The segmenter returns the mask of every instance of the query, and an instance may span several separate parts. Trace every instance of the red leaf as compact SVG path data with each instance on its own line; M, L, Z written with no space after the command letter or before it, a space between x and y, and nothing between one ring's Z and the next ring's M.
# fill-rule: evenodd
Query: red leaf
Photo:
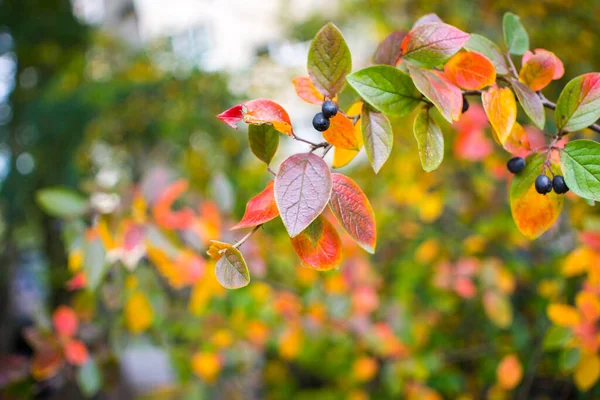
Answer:
M256 99L235 106L216 116L230 126L237 129L236 123L243 119L245 123L258 125L265 124L271 124L277 131L291 136L293 132L290 119L288 114L282 106L268 99Z
M360 246L370 253L374 253L377 235L376 228L376 224L373 210L367 197L357 184L351 179L341 174L335 173L332 176L332 195L329 203L332 210L338 221L344 228L357 242Z
M322 271L330 270L339 266L342 256L342 244L339 236L332 224L325 218L319 216L313 223L322 223L322 232L316 243L314 237L307 232L309 228L290 240L295 251L305 266Z
M242 108L242 104L233 107L217 115L217 117L231 127L237 129L236 123L242 120L243 118Z
M303 100L308 103L315 104L320 104L324 102L324 96L317 90L309 77L300 76L292 79L293 84L296 92L299 97Z
M265 189L247 203L245 212L242 220L231 228L232 230L237 229L253 227L269 221L275 218L279 215L279 211L275 202L274 191L274 180L271 180L267 185Z
M75 335L77 331L78 327L78 319L75 313L72 308L63 305L58 307L55 311L52 318L53 324L56 331L60 336L67 337L71 337Z

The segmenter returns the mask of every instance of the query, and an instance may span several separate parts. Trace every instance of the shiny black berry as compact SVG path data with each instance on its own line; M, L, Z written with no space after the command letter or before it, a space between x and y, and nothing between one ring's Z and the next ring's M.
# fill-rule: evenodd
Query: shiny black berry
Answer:
M554 189L554 191L558 194L563 194L569 191L569 189L564 180L563 176L557 175L553 178L552 184Z
M466 97L463 96L463 100L462 113L464 113L468 111L469 107L470 106L468 101Z
M552 191L552 182L548 176L542 174L537 177L535 181L535 185L536 191L540 194L546 195L548 193Z
M507 163L507 167L510 172L514 174L521 172L525 167L525 160L521 157L515 157L510 159Z
M321 132L325 131L329 128L330 124L329 120L322 114L324 113L317 113L314 117L312 122L313 126L316 130Z
M322 105L322 114L328 119L336 115L338 110L336 105L335 104L335 103L330 100L326 100Z

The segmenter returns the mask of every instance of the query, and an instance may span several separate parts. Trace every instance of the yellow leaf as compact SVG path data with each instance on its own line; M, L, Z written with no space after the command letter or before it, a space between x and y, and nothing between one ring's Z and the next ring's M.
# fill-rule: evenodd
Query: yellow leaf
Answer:
M498 382L502 388L510 390L514 388L518 385L521 380L523 376L523 369L520 361L515 354L510 354L503 358L498 366L496 373Z
M378 366L377 362L373 357L363 356L356 360L353 366L353 372L354 376L358 381L365 382L370 381L376 375L378 370Z
M556 325L569 327L577 325L580 323L580 316L577 310L573 307L561 304L550 304L548 307L547 312L549 319Z
M415 260L421 264L427 264L432 262L438 254L440 250L439 242L436 239L432 238L425 241L416 249L415 254Z
M282 358L289 360L296 358L299 353L301 349L302 335L300 329L296 328L290 328L283 334L279 341L278 349L280 354Z
M592 353L590 354L584 354L575 370L574 377L575 384L579 390L586 391L590 389L597 381L600 374L600 360L597 354Z
M510 88L498 88L497 85L493 85L486 91L482 92L482 102L487 116L501 144L505 142L510 135L516 121L517 111L515 96Z
M191 364L193 373L208 383L214 383L216 380L222 368L220 357L216 354L212 352L203 351L195 353L192 357Z
M150 302L144 293L140 292L135 292L130 296L125 305L124 313L125 323L129 331L135 334L138 334L146 330L152 324L153 318L153 310Z
M579 247L570 253L565 260L562 270L562 274L566 277L570 277L582 274L589 270L593 266L599 264L600 258L595 251L586 247Z

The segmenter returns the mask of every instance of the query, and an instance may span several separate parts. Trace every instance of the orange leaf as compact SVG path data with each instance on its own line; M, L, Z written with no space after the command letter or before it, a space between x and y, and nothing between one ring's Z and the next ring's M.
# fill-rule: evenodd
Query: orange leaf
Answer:
M359 150L358 141L356 137L354 125L348 117L339 112L334 117L330 118L330 126L323 134L323 136L327 142L337 147L350 150Z
M303 100L308 103L315 104L322 104L324 101L324 97L315 87L310 77L300 76L292 79L293 84L296 92L299 97Z
M510 134L506 139L503 144L504 149L513 154L521 156L527 155L531 151L531 147L529 139L526 130L516 121Z
M373 210L367 197L357 184L351 179L341 174L335 173L332 176L332 192L330 202L330 206L338 221L350 235L362 247L369 253L374 253L377 236L375 218Z
M194 215L193 211L189 207L178 211L172 211L171 207L178 198L188 190L188 182L182 179L175 182L167 187L160 195L153 208L153 215L156 222L160 227L171 230L178 229L189 229L193 223Z
M71 337L75 335L78 329L78 319L73 309L67 306L62 305L57 308L54 313L52 319L54 327L56 331L60 336L67 337Z
M268 99L256 99L235 106L221 113L216 117L235 129L237 129L236 123L242 120L249 124L261 125L262 124L270 124L279 132L292 136L293 132L290 119L288 114L282 106Z
M232 245L228 243L221 242L213 240L211 240L211 243L207 252L207 253L210 257L216 261L218 261L223 255L225 250L232 247Z
M557 79L561 77L564 72L561 61L551 52L540 49L533 54L529 52L529 54L523 56L523 64L519 76L520 81L535 91L543 90L553 79Z
M467 90L478 90L491 85L496 81L496 72L494 67L490 60L481 54L476 52L460 52L453 56L444 66L444 72L448 79L461 88Z
M72 340L67 342L65 346L64 351L65 358L67 362L73 365L80 366L84 365L87 361L89 357L88 351L84 343L78 340Z
M523 369L520 361L515 354L511 354L504 357L499 364L496 372L497 376L498 384L505 389L510 390L515 388L519 383L522 379L523 375Z
M202 351L193 354L191 360L191 366L193 373L208 383L214 383L216 380L222 368L222 361L218 354L206 351Z
M340 168L346 165L352 161L356 156L359 152L359 150L350 150L337 147L334 147L334 153L332 165L333 168ZM360 118L354 125L354 134L357 141L358 149L362 148L364 144L363 141ZM346 114L348 117L352 117L360 115L362 110L363 102L356 102L347 110Z
M291 239L295 251L305 266L318 270L324 271L333 269L339 266L342 256L342 247L340 237L331 223L320 215L310 226L297 236ZM320 235L316 238L310 231L316 224L322 224Z
M499 88L494 84L486 91L482 93L482 102L487 116L492 127L496 133L501 144L505 142L510 135L516 121L517 109L515 97L512 91L508 88Z
M279 215L279 211L275 202L274 193L274 180L271 180L267 185L265 189L247 203L243 219L231 228L232 230L237 229L253 227L267 222L275 218Z

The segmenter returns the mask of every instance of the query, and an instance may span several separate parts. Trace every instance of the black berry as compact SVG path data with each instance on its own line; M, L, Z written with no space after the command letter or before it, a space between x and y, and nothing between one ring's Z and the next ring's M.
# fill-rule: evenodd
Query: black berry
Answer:
M463 100L462 113L464 113L468 111L469 107L470 106L468 101L466 97L463 96Z
M322 105L322 114L328 119L336 115L338 110L336 105L335 104L335 103L330 100L326 100Z
M564 180L563 176L557 175L553 178L552 184L554 189L554 191L558 194L563 194L569 191L569 189Z
M329 128L330 124L329 120L322 114L324 113L317 113L314 117L312 122L313 126L316 130L321 132L325 131Z
M540 194L546 195L548 193L552 191L552 183L549 177L545 175L542 174L537 177L535 181L535 185L536 191Z
M521 172L525 167L525 160L521 157L515 157L510 159L507 163L507 167L510 172L514 174Z

